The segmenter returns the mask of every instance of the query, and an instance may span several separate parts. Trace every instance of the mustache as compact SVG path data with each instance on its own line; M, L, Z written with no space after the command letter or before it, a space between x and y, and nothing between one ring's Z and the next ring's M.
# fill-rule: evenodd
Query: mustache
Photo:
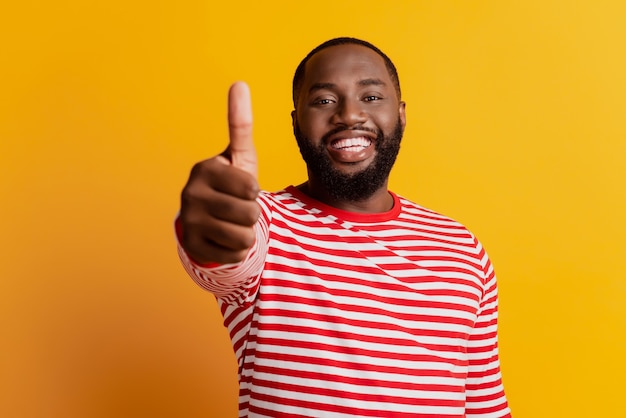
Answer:
M362 125L357 125L353 127L344 127L340 126L331 130L322 136L322 143L326 143L330 137L338 133L348 131L355 130L373 133L378 139L379 135L379 131L375 129L361 126Z

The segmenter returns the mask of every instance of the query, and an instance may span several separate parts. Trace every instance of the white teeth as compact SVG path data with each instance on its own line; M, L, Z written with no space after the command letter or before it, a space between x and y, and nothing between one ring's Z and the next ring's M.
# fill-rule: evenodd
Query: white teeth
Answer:
M337 140L332 143L332 147L336 149L342 149L346 148L355 147L363 148L368 146L371 144L371 140L364 137L358 137L354 138L346 138Z

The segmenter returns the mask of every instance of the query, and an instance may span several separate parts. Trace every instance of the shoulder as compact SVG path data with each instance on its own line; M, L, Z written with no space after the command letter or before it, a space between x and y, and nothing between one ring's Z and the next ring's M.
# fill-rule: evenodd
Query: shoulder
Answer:
M469 232L467 228L460 222L442 213L419 204L398 194L398 200L402 207L401 214L408 217L411 217L440 224L463 229Z
M472 232L463 224L455 219L435 210L428 208L402 196L397 196L402 208L398 219L414 224L438 234L442 234L460 242L474 246L480 245Z
M442 214L436 211L422 206L406 198L399 197L402 207L401 214L399 218L411 223L417 229L419 233L424 235L441 245L454 250L457 254L467 257L480 266L482 271L488 276L493 275L493 271L489 257L480 241L473 232L460 222L448 216Z

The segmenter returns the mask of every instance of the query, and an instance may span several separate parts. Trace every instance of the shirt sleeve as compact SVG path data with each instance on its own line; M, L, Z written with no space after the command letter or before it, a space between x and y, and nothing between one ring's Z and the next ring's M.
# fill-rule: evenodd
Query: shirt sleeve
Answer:
M511 412L504 392L500 367L497 330L498 322L498 297L496 275L488 256L477 240L478 251L484 275L484 289L475 324L470 335L467 349L469 362L468 373L466 384L466 418L500 418L511 417Z
M230 264L218 264L214 263L204 264L199 264L187 254L180 243L180 231L177 217L176 221L176 235L178 254L184 269L197 285L215 295L218 299L229 305L243 306L252 303L257 294L260 277L268 250L270 211L268 201L265 197L261 196L258 200L261 207L261 216L255 226L256 240L244 260L238 263Z

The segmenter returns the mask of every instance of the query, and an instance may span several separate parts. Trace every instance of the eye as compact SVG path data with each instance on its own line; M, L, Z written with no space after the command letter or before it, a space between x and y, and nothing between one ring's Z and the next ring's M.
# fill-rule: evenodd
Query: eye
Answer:
M364 101L369 102L380 100L383 98L375 95L368 95L363 98Z
M326 105L334 103L334 100L330 98L320 98L313 101L314 106L315 105Z

